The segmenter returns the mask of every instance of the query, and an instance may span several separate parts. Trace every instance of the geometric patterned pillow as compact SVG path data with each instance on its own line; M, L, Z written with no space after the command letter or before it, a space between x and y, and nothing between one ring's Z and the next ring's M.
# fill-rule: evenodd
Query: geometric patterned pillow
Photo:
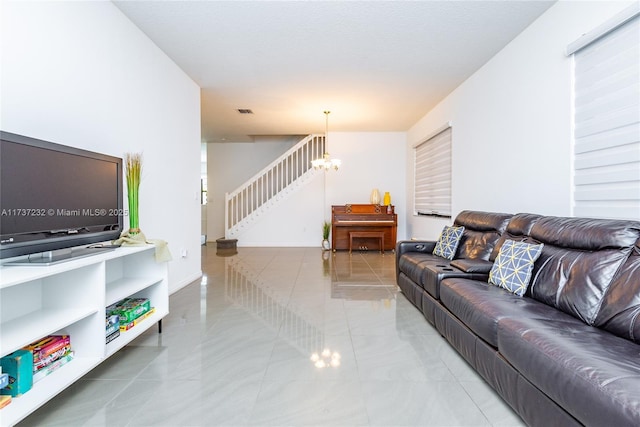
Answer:
M432 254L447 259L452 260L455 256L461 238L465 229L463 226L455 227L445 226L437 241Z
M519 296L523 296L527 289L531 278L534 263L538 258L542 252L543 244L532 244L510 240L505 240L493 265L489 277L489 282L505 289Z

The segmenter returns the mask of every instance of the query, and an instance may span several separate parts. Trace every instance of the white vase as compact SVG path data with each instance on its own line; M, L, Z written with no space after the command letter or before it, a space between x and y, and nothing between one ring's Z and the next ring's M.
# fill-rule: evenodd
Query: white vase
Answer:
M322 249L323 251L327 251L330 250L330 244L328 240L327 239L323 239L322 244Z
M370 199L370 203L374 205L378 205L380 202L380 194L377 188L374 188L371 193Z

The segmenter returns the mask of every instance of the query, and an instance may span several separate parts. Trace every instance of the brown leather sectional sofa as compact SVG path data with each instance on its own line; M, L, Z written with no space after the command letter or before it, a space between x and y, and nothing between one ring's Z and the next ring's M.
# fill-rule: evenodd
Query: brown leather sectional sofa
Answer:
M619 220L551 217L525 213L515 215L498 213L464 211L455 218L454 225L466 227L454 259L448 260L431 254L436 242L416 241L400 241L396 248L397 283L404 294L467 361L530 426L640 426L640 222ZM522 298L488 282L489 273L505 239L545 244L534 265L529 286Z

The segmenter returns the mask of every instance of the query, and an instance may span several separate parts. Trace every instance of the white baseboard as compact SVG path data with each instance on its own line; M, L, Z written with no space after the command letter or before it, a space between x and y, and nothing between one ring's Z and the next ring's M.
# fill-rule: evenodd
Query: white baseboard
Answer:
M169 295L170 295L178 291L184 287L201 278L203 274L201 270L199 272L187 277L187 278L170 287L169 291Z

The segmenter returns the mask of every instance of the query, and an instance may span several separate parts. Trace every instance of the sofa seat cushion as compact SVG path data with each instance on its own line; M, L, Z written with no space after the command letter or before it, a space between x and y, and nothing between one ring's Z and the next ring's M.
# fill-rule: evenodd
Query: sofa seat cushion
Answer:
M508 291L485 282L460 278L448 278L441 283L440 292L440 300L445 307L475 333L494 348L498 347L498 321L505 317L542 317L563 319L569 316L555 309L530 298L521 298Z
M454 262L462 260L450 261L430 254L414 252L409 252L400 256L398 261L399 267L399 271L405 275L412 281L425 290L435 299L440 299L440 286L441 281L447 278L463 277L469 279L485 281L488 279L488 273L491 267L492 263L488 261L480 260L467 260L470 262L462 264L469 266L467 272L453 266Z
M409 252L402 255L398 260L398 268L400 272L402 272L414 282L424 288L424 280L423 280L425 268L430 265L438 265L443 266L440 268L450 268L450 261L429 253L413 252Z
M503 317L498 322L498 349L505 359L521 372L524 377L582 423L596 426L640 426L640 349L637 344L585 324L567 315L564 320L527 317Z
M434 299L440 299L442 281L449 278L462 278L484 282L488 281L488 273L483 271L483 268L479 271L463 271L455 267L453 261L449 265L439 264L426 265L422 277L423 287Z

